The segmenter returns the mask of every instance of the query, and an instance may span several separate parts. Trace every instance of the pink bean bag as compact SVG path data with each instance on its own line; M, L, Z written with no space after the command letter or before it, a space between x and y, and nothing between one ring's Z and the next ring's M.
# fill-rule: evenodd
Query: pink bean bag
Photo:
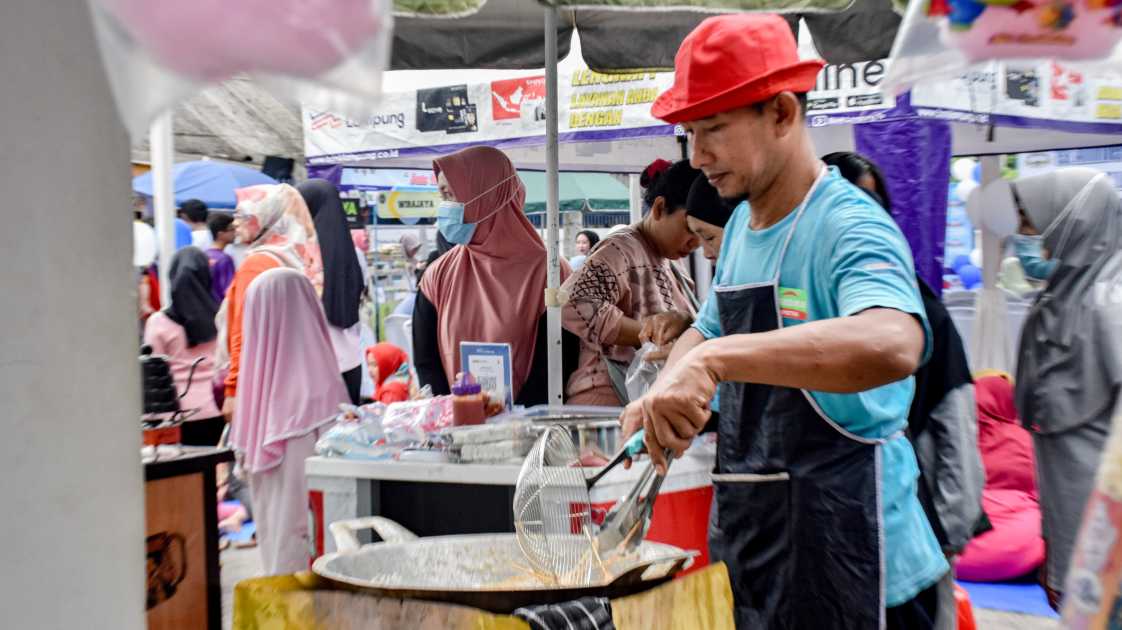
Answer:
M1023 576L1037 569L1044 561L1044 544L1041 532L1041 513L1038 501L1034 457L1031 436L1020 424L1013 401L1013 386L1006 375L979 378L975 383L978 415L978 440L986 475L982 504L993 528L970 542L956 563L956 575L959 579L986 582L1007 580Z
M1022 491L1014 490L984 490L983 495L983 506L993 526L992 530L981 535L970 542L956 563L956 577L962 580L988 582L1005 581L1026 575L1036 570L1044 562L1045 548L1041 533L1041 512L1036 498Z
M1015 407L1012 383L1005 376L987 376L976 380L976 396L978 423L978 443L985 470L985 490L998 489L1020 490L1034 497L1038 496L1035 474L1035 461L1031 434L1022 426Z
M217 509L218 521L222 521L236 514L242 507L240 503L232 501L223 501L218 504Z

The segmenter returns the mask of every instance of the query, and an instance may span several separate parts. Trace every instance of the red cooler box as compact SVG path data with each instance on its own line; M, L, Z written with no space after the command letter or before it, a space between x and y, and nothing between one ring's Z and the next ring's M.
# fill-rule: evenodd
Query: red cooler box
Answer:
M713 492L710 475L714 462L714 455L703 449L691 449L684 457L674 461L656 499L652 521L646 539L700 552L688 572L697 570L709 564L707 537L710 508ZM594 523L600 524L611 507L630 490L648 464L644 459L629 470L615 469L593 487L591 497Z

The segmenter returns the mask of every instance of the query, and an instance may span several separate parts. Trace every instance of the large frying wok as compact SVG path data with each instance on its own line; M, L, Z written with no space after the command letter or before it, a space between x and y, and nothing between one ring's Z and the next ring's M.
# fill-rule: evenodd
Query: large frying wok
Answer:
M697 553L658 543L644 541L635 553L608 563L606 574L592 586L574 587L550 585L532 575L514 534L490 534L443 536L419 538L398 524L382 517L368 517L333 523L330 528L339 551L319 558L313 564L313 572L339 587L394 598L429 600L471 606L503 615L526 605L557 603L592 595L612 598L635 594L667 581L692 562ZM360 547L355 532L373 528L384 541Z

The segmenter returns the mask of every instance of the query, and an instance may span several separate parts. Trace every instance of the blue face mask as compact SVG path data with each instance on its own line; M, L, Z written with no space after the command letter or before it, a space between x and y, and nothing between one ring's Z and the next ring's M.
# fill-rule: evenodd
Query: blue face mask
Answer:
M469 245L473 237L477 226L488 220L504 206L500 205L491 212L474 223L464 223L465 204L457 201L444 200L437 207L437 227L441 234L451 243L459 245ZM466 203L473 203L488 193L511 180L517 178L517 173L510 175L476 196Z
M1043 258L1042 237L1022 234L1014 234L1013 239L1014 251L1021 263L1026 275L1037 280L1047 280L1054 271L1057 265L1057 261Z
M437 209L437 227L441 234L451 243L459 245L467 245L471 242L477 224L464 224L464 204L459 202L445 200L440 203Z

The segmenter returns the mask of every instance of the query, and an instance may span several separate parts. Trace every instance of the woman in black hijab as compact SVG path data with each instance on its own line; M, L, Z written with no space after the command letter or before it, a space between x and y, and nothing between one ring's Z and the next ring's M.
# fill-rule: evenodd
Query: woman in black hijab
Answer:
M217 444L226 423L217 406L211 384L215 376L216 327L215 321L218 305L211 292L212 279L207 255L197 247L187 246L176 252L169 266L172 303L167 308L151 315L145 323L144 343L151 348L151 353L165 357L173 379L176 393L182 395L178 407L189 414L181 427L181 443L186 445L213 446ZM146 381L145 387L148 391L153 386Z
M711 262L716 264L723 240L724 229L740 201L722 199L704 175L699 175L690 188L686 203L688 227L700 240L704 256Z
M210 291L212 280L207 256L200 248L186 247L177 252L171 262L169 279L171 286L171 306L164 311L171 320L183 327L186 333L188 347L193 347L216 339L217 331L215 321L218 305Z
M298 186L313 218L324 267L324 281L322 301L336 357L353 404L360 404L363 356L360 339L359 308L365 284L356 248L350 234L338 191L334 185L324 179L311 179Z

